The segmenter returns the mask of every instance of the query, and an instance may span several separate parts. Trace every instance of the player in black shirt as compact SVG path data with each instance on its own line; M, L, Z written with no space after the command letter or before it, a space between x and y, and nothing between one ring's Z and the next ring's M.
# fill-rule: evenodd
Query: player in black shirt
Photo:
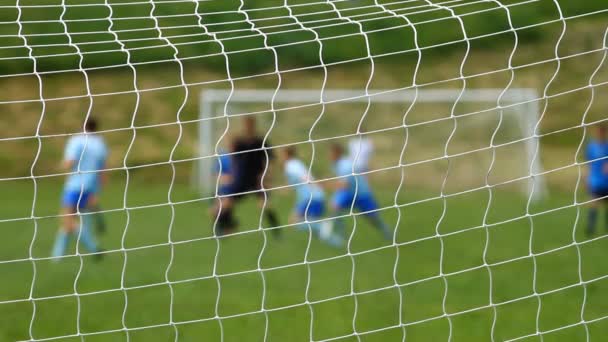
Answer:
M226 195L231 195L224 198L217 222L218 231L218 235L223 235L230 232L236 225L232 212L234 203L248 195L254 195L258 197L260 206L264 208L264 215L272 227L278 226L278 221L275 211L268 204L264 207L265 197L268 193L264 189L269 177L270 170L267 166L273 158L273 154L271 149L269 149L269 144L264 142L264 138L257 134L255 118L251 116L244 117L244 132L233 139L231 146L233 180ZM274 228L272 231L275 236L278 236L279 230Z

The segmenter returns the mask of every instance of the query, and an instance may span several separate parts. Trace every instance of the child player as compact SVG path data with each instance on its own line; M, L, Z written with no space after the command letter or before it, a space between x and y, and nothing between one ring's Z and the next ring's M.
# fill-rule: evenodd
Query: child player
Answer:
M325 196L322 189L319 185L312 183L314 179L305 164L297 158L295 146L290 146L283 149L280 156L284 166L284 171L289 184L295 186L296 196L296 203L290 219L291 222L300 222L299 227L304 230L310 229L313 234L323 241L334 247L338 247L342 246L343 242L341 237L332 233L328 226L320 222L325 210Z
M95 134L97 130L97 123L95 119L89 117L85 125L85 132L71 137L66 144L63 168L70 173L67 177L62 198L61 219L61 226L57 234L52 253L53 257L59 257L64 255L71 237L76 236L88 252L95 253L100 251L91 233L90 224L90 215L79 214L88 208L89 202L95 191L99 190L99 178L98 171L104 168L107 155L107 149L102 137ZM96 255L101 258L101 253Z
M392 233L380 216L378 212L378 206L375 200L366 177L356 174L357 172L353 165L353 161L349 157L345 155L343 147L338 144L333 144L330 149L330 158L334 165L334 171L339 178L337 182L336 189L332 201L332 207L334 214L341 217L336 219L334 228L343 234L344 230L344 224L342 216L349 212L353 207L363 214L369 219L373 226L383 234L384 238L388 240L392 239Z
M593 200L590 203L590 208L588 213L587 230L587 234L591 235L595 233L596 224L599 210L602 206L605 207L608 202L608 134L607 127L603 124L598 124L594 131L594 135L590 140L586 148L586 160L588 161L587 184L589 193ZM608 230L608 213L606 217L607 222L606 227Z

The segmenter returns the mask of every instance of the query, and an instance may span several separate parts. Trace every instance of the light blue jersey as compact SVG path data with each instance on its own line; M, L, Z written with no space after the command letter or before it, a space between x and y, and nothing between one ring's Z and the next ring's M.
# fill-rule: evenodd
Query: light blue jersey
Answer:
M310 201L323 200L324 196L324 192L320 186L316 184L308 183L306 182L314 180L312 176L310 176L307 168L302 161L295 159L289 159L285 165L285 174L290 185L296 185L296 195L298 204L307 203Z
M353 171L353 162L347 157L343 157L334 164L336 175L346 182L346 187L338 190L334 193L332 200L332 205L335 211L344 213L349 212L355 209L360 213L364 213L365 217L369 218L374 226L381 231L386 240L392 239L393 235L391 231L381 218L379 213L381 209L378 205L371 191L371 189L366 177L362 175L356 175ZM338 218L335 222L334 229L340 232L344 236L344 222L343 218Z
M367 180L364 175L353 175L353 163L348 157L343 157L336 162L334 167L337 176L343 180L347 182L347 190L354 194L356 192L358 196L359 196L371 193L371 189Z
M107 149L103 139L99 136L92 134L83 134L71 137L66 144L64 155L64 159L73 162L71 173L67 178L64 189L67 192L85 192L94 193L99 187L99 179L97 171L103 168L105 164L107 156Z

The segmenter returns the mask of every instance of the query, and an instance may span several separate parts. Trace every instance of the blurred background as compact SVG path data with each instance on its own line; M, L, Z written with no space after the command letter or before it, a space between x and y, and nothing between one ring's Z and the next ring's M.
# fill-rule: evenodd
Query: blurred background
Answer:
M604 235L589 241L579 232L586 198L578 150L592 126L606 119L608 6L601 0L398 1L346 0L328 2L297 0L125 1L107 0L0 0L0 217L0 270L6 286L0 286L0 318L0 340L55 338L68 341L84 332L87 341L199 339L248 340L320 340L366 332L365 340L399 340L404 336L423 341L455 339L465 341L504 340L557 329L553 340L600 340L608 332L607 309ZM215 200L193 185L199 159L212 157L201 153L199 128L207 124L220 148L240 130L240 115L255 112L261 130L275 147L294 143L319 180L333 176L326 149L333 142L346 143L358 130L375 142L370 177L388 224L395 229L395 243L383 241L356 215L349 217L353 238L348 250L336 251L309 239L307 234L290 230L282 243L268 241L260 225L260 209L248 201L240 214L243 234L229 239L215 239L207 209ZM208 120L200 121L203 90L295 89L407 90L462 90L527 88L536 93L538 148L548 194L539 202L529 202L530 165L523 142L508 144L521 138L523 129L493 102L395 103L368 103L277 104L273 113L269 100L253 104L230 104ZM86 116L97 117L110 151L107 173L111 180L101 199L111 230L100 239L109 256L98 265L88 256L74 255L55 265L47 258L56 228L63 174L58 168L68 136L81 132ZM293 194L289 190L272 192L286 225ZM278 163L272 185L285 186ZM588 321L601 318L597 324L580 324L581 316Z

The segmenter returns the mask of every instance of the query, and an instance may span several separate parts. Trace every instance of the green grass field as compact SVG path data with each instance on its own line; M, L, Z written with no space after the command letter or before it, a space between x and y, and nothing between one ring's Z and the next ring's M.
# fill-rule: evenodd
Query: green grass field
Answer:
M586 124L607 119L608 67L606 61L606 0L428 1L359 0L330 2L293 0L143 1L137 0L0 1L0 109L3 119L0 134L0 341L33 340L76 341L388 341L604 341L608 335L608 230L600 229L592 239L583 233L586 222L585 194L573 195L582 155L577 148L589 134ZM270 103L234 108L235 112L254 111L273 145L297 144L305 160L315 151L314 175L328 178L327 146L361 130L373 137L376 148L373 180L384 219L395 231L395 241L386 241L360 216L348 217L349 244L335 250L290 225L279 242L260 223L261 211L251 199L238 208L239 234L217 240L208 211L213 199L203 199L186 185L199 154L199 94L206 89L406 89L461 89L466 79L466 89L536 88L542 113L536 134L551 196L530 206L514 184L483 188L530 174L521 144L499 146L522 131L499 116L492 100L490 115L474 105L430 104L356 105L335 103L272 112ZM110 149L111 182L101 198L110 230L98 240L107 253L102 261L75 252L55 263L48 259L57 229L61 178L54 175L68 134L81 132L86 113L101 119L102 134ZM270 198L285 225L294 199L291 191L276 191ZM213 122L211 130L221 132L229 123L222 118ZM406 16L411 25L377 5L381 4ZM231 122L226 138L238 133L238 123ZM395 194L404 169L407 177L401 193ZM443 178L448 197L439 196ZM450 171L447 175L445 154L450 154ZM122 167L130 168L128 184ZM178 182L170 192L171 176ZM477 111L486 117L464 115Z
M489 341L492 335L497 342L537 332L546 331L579 323L582 315L587 322L607 315L608 266L604 260L608 242L604 237L589 241L582 233L584 208L572 208L572 195L553 193L549 200L530 206L530 217L526 217L526 200L517 194L495 188L484 228L483 221L488 199L487 189L442 199L427 190L408 190L399 196L400 209L392 206L394 194L389 187L378 194L386 221L396 229L396 246L382 239L360 216L357 220L348 249L335 250L313 239L308 249L308 234L287 227L281 242L257 229L260 211L250 199L239 210L242 234L218 240L211 236L212 223L207 214L208 201L185 202L195 198L184 185L175 186L171 199L173 206L166 205L168 186L132 182L127 189L127 211L123 209L124 184L115 183L104 193L103 200L110 231L99 239L109 254L97 264L91 256L72 256L53 264L50 260L29 261L30 253L35 258L48 258L58 224L57 219L43 217L56 214L61 184L40 179L35 207L36 220L6 220L31 216L33 193L32 182L0 182L2 194L9 194L3 202L0 227L4 237L0 243L0 341L30 339L29 328L35 339L76 334L79 328L86 341L127 341L161 341L173 340L177 332L180 341L222 340L227 341L287 341L322 340L345 335L344 341L357 340L352 334L381 330L359 336L362 341L397 341L406 336L408 341L447 341L451 331L452 341ZM543 336L543 341L585 341L585 327L580 324ZM292 200L288 191L272 195L272 202L280 209L282 223L286 222ZM590 341L601 341L608 333L608 321L599 320L587 325ZM59 341L81 341L80 337L69 337ZM587 286L579 285L579 273ZM538 336L524 341L541 341ZM437 226L441 239L434 234ZM402 216L397 226L398 210Z

